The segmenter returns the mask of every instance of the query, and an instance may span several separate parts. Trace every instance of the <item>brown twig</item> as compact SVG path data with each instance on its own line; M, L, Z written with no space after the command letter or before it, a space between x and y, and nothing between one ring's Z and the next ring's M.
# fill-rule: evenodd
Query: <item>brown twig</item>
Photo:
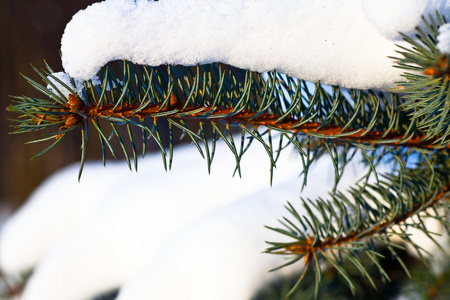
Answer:
M112 118L125 118L129 119L136 117L142 120L148 117L154 117L158 114L165 113L164 118L179 119L190 119L205 120L206 118L217 119L219 118L228 123L250 124L256 127L261 126L266 126L296 133L302 133L308 135L319 135L325 138L333 138L375 146L380 145L412 147L427 149L450 149L450 145L443 146L436 142L436 139L428 139L423 136L410 136L405 138L403 134L393 131L388 133L377 131L366 132L364 129L350 128L343 132L342 127L333 125L326 125L316 122L308 122L299 125L299 120L289 116L279 120L279 116L267 114L259 114L245 110L234 113L232 109L226 108L227 109L214 108L206 106L202 107L197 107L190 105L183 109L181 103L171 93L168 105L164 107L154 104L150 104L140 110L140 104L130 104L126 103L115 108L114 105L103 105L99 107L92 105L86 106L80 101L73 100L73 94L68 104L66 104L66 110L71 113L67 115L65 125L61 127L62 131L77 125L82 119L77 111L91 119L98 119L103 117Z
M316 240L312 237L308 237L307 240L302 241L302 243L286 246L284 251L278 253L289 254L304 255L305 259L305 265L311 261L314 253L318 251L322 252L329 248L338 246L356 241L360 241L375 235L378 233L383 232L388 228L394 225L398 225L403 223L408 219L419 212L424 210L424 203L417 203L413 208L389 220L387 220L372 228L365 228L350 232L344 236L336 237L330 237L324 240ZM431 207L439 202L450 190L450 184L446 185L440 193L435 196L432 200L427 202L425 209Z

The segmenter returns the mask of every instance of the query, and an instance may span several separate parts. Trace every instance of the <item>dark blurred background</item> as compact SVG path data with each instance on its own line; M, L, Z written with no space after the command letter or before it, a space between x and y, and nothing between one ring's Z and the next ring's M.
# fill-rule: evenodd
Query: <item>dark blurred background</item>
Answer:
M0 202L2 209L8 208L13 209L17 208L43 179L62 167L80 160L80 138L75 134L71 134L57 147L42 157L31 160L33 156L50 144L35 144L23 145L27 141L41 137L40 133L12 135L9 119L15 116L5 110L11 101L8 95L40 96L21 76L20 72L40 82L38 75L32 70L31 64L39 68L44 68L44 59L56 71L62 71L61 61L59 56L60 42L65 26L76 12L97 1L89 0L0 0L0 7L0 97L1 101L0 116ZM96 145L89 148L93 154L88 154L91 159L100 158L100 153Z

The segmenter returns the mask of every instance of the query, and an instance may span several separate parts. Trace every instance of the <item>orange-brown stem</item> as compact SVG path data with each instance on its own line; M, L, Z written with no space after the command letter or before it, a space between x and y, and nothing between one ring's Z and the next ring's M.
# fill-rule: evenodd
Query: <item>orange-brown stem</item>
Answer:
M232 114L233 110L228 108L223 109L208 107L197 107L190 105L183 109L180 102L177 101L175 97L171 97L168 106L162 107L159 105L149 105L138 111L140 105L126 103L114 109L114 105L103 105L97 108L95 105L85 106L80 106L78 101L73 101L75 105L67 104L67 110L75 115L76 108L89 118L96 119L103 117L120 118L129 118L136 117L144 119L158 113L162 113L166 112L165 118L192 119L218 118L229 123L250 124L254 126L269 126L296 133L303 133L307 135L313 134L371 145L374 146L382 144L386 145L412 147L427 149L443 148L434 144L435 139L426 139L421 136L417 136L411 137L405 140L402 134L393 131L387 134L379 131L373 131L367 132L363 129L348 128L347 132L356 132L351 134L343 136L339 136L342 132L342 126L327 125L320 127L322 123L314 122L309 122L299 125L299 120L288 116L277 122L279 116L264 114L257 115L257 113L244 110ZM64 129L75 125L74 120L82 121L76 114L77 118L70 118L70 124L64 125ZM450 148L450 144L444 148Z
M379 225L372 228L366 232L367 229L362 229L348 233L347 235L336 238L336 237L323 240L319 240L314 243L315 239L311 237L306 241L301 244L287 246L285 247L286 253L305 255L305 264L307 264L312 256L311 253L318 251L324 251L329 248L341 245L355 241L365 239L382 232L392 225L398 225L403 223L412 216L423 209L423 203L418 203L410 210L389 220L383 222ZM437 203L444 195L450 191L450 184L447 184L439 194L435 196L431 202L426 207L431 207ZM360 235L364 231L364 235Z

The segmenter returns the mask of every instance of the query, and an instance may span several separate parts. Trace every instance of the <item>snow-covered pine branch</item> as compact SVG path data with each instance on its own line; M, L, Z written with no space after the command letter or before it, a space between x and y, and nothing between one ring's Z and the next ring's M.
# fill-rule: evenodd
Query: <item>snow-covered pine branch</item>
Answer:
M211 168L211 161L219 159L218 147L231 149L233 172L244 173L243 156L255 139L269 157L268 169L272 175L290 144L300 156L299 168L314 187L324 192L321 175L312 175L312 167L323 154L329 154L334 172L332 193L356 160L363 157L368 167L363 175L367 181L374 174L375 184L369 185L363 180L358 189L351 189L353 201L339 193L340 205L310 201L322 220L307 206L290 210L313 234L301 232L288 218L283 218L294 230L280 232L307 244L309 251L305 264L308 269L314 256L316 275L316 295L322 272L320 262L325 257L355 290L344 269L327 255L344 254L352 245L368 254L380 256L373 242L365 240L365 235L384 242L392 255L397 256L387 228L403 225L397 235L416 247L403 228L416 227L431 236L420 216L411 224L407 219L424 209L439 207L435 215L423 214L446 225L447 200L450 183L447 175L450 124L448 120L449 64L446 19L450 17L450 2L441 0L418 1L322 0L223 0L163 0L155 2L144 0L108 0L79 11L67 26L62 41L62 60L66 73L36 70L44 82L44 86L29 77L25 78L48 99L19 96L9 110L22 114L15 122L18 133L39 130L57 125L60 130L39 141L55 140L43 153L50 150L75 128L82 128L82 167L90 125L99 136L104 158L107 149L114 155L111 138L116 136L131 169L131 156L137 165L136 145L131 125L142 131L143 150L150 136L159 145L165 167L171 166L174 156L172 128L178 127L188 136ZM152 202L138 196L156 196L157 190L134 179L117 181L117 174L103 183L109 188L96 190L99 197L118 186L117 201L89 202L90 210L81 205L74 219L67 218L68 208L62 209L55 222L65 224L34 252L24 253L24 261L13 249L25 249L31 231L23 230L30 216L44 215L49 205L25 207L5 227L0 257L4 269L18 272L38 264L25 290L25 299L60 299L71 289L74 300L129 283L147 264L155 266L134 283L124 287L120 296L148 294L139 282L152 279L151 291L158 297L178 298L176 291L169 296L167 279L185 279L182 292L194 299L212 299L215 292L236 299L247 299L256 286L254 278L269 279L268 275L261 275L260 266L271 268L278 258L257 261L262 255L251 255L261 244L250 241L263 235L259 222L270 226L280 206L272 207L279 196L290 197L297 192L283 194L285 188L247 195L249 199L216 211L203 197L214 198L220 189L188 171L182 181L169 179L160 196L164 198L172 187L187 184L176 198L176 209L166 202ZM396 179L383 190L376 169L387 160L395 161L388 175ZM169 124L170 147L166 150L157 122L157 118L165 118ZM152 231L151 237L129 235L128 222ZM88 273L95 261L98 272L90 279L77 282L79 268ZM225 260L228 264L215 274L221 278L218 285L207 273L211 266L220 267ZM249 270L240 277L230 275L235 265L244 262ZM364 276L368 274L354 252L348 258ZM54 277L73 285L62 290L51 289ZM214 259L216 252L225 256L203 266L201 249L208 251L208 259ZM126 125L132 156L118 129L118 125ZM228 294L221 283L234 278L234 294ZM193 263L203 273L186 281ZM241 130L240 142L232 134L231 125L238 125ZM125 60L116 65L120 70L118 78L110 61ZM194 201L183 201L189 190L194 192ZM211 125L212 142L204 128L206 121ZM66 264L66 258L79 256L76 264ZM190 119L199 119L196 131L188 123ZM105 133L101 121L111 126L111 134ZM201 287L207 279L212 279L209 290ZM149 211L158 211L158 217L148 218ZM104 246L113 249L103 258ZM42 233L49 224L34 228ZM338 218L328 219L325 209ZM135 195L128 199L127 185ZM216 234L224 228L223 240ZM281 242L273 244L289 251ZM288 142L275 142L275 136ZM370 189L379 191L379 199ZM123 259L125 264L113 265ZM189 243L185 252L179 251ZM231 263L230 256L238 258Z

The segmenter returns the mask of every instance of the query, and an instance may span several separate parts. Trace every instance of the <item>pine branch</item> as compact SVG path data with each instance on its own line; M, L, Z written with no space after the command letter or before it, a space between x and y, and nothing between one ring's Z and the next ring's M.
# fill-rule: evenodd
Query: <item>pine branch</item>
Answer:
M450 74L449 55L441 54L436 46L439 27L447 22L437 11L435 18L430 17L427 19L423 18L423 22L426 28L426 31L417 26L417 41L405 35L402 35L404 40L411 44L412 49L402 48L398 52L402 56L396 59L397 63L396 67L400 68L406 71L403 76L406 80L399 83L399 91L405 94L405 101L402 105L403 110L408 111L412 120L417 120L417 126L421 129L425 130L429 139L435 139L435 144L449 145L450 123L450 117L449 113L450 103L450 82L449 84Z
M372 278L375 282L377 289L373 289L370 283L350 261L344 261L343 268L348 269L349 276L354 283L357 289L354 295L350 292L347 285L340 276L336 276L336 271L332 268L323 268L320 289L316 298L319 299L330 299L349 300L364 299L368 300L391 299L447 299L450 295L450 270L448 269L442 274L437 275L428 267L408 255L406 251L399 250L398 254L408 267L412 275L412 279L399 274L397 266L388 259L381 260L380 263L387 275L392 279L388 282L382 278ZM263 287L252 300L310 300L314 299L314 291L315 287L314 276L309 276L305 277L303 282L294 293L286 296L298 280L298 276L293 275L286 277L280 278ZM370 259L361 257L363 265L368 269L369 274L376 272L376 266L371 265ZM381 248L379 250L383 256L390 256L389 250Z
M409 227L414 227L423 222L423 218L432 217L441 221L444 226L448 228L448 223L446 219L446 210L450 194L450 174L447 156L437 157L433 168L426 164L420 164L415 168L407 169L395 176L386 174L385 180L375 184L369 184L357 186L349 191L350 197L342 193L335 194L331 200L318 199L314 201L301 199L307 215L303 217L289 202L287 208L294 220L283 218L282 228L269 228L289 237L295 241L285 243L269 242L272 246L267 249L268 253L287 255L293 255L292 259L281 268L303 259L306 266L304 273L301 277L292 291L296 290L310 267L316 265L315 269L320 279L320 269L318 265L321 261L326 261L335 267L338 272L347 280L350 289L354 290L354 285L348 276L347 271L340 266L344 260L350 260L369 281L373 283L371 276L358 257L358 252L364 252L378 267L378 256L374 241L384 244L396 258L395 248L403 248L391 241L391 237L397 235L420 251L420 246L413 243L408 237L406 232ZM432 208L436 210L441 204L444 209L444 213L434 215L426 210ZM434 241L431 237L433 233L420 226L423 231ZM383 269L379 266L379 272L389 280ZM413 223L408 222L414 218L418 219ZM403 262L399 259L399 263L403 266ZM405 273L410 274L406 268ZM321 283L319 278L317 284Z
M444 146L436 144L436 139L427 139L427 137L413 136L404 137L404 135L394 131L389 132L369 131L362 129L352 128L344 130L342 126L330 125L323 126L323 123L311 122L299 123L295 117L285 117L281 121L279 116L266 113L250 112L245 110L235 113L230 108L226 109L214 108L205 106L197 107L190 105L181 108L182 104L174 94L170 94L169 103L165 107L155 104L149 104L143 108L138 104L126 104L116 107L112 104L99 106L95 105L85 106L80 98L69 93L69 101L64 108L59 108L62 119L51 118L44 113L36 115L35 121L39 126L43 121L47 121L64 124L58 131L64 131L78 125L83 121L82 116L90 120L97 120L101 118L124 121L137 117L142 121L148 118L157 118L161 116L168 119L195 119L199 120L212 119L219 119L231 124L253 125L254 127L265 126L275 130L288 131L296 134L300 133L323 138L333 138L349 142L355 142L372 146L381 145L412 147L426 149L449 149L450 145ZM54 138L60 138L59 134Z
M314 88L307 82L269 71L267 80L257 73L218 64L207 65L188 68L181 66L154 67L136 66L127 62L119 63L119 77L114 73L112 63L99 73L96 80L76 84L73 79L66 83L57 78L49 66L42 72L35 69L47 86L42 85L27 77L30 84L45 95L48 99L39 99L24 97L15 97L17 104L10 106L9 110L23 114L25 119L15 119L17 132L45 129L54 125L59 125L59 133L51 133L48 138L58 140L48 148L53 148L65 134L80 125L87 130L88 123L92 122L100 137L103 154L108 148L113 152L104 132L99 128L98 119L105 119L111 123L137 126L156 140L165 158L166 153L155 124L151 129L143 122L147 118L166 118L175 126L186 132L199 149L198 143L205 132L195 133L184 123L175 120L195 119L211 121L216 131L215 121L224 121L229 124L237 123L251 136L262 142L266 149L272 149L258 135L257 127L262 126L295 136L304 135L355 143L358 147L386 145L430 149L446 149L450 146L446 141L449 130L443 132L447 116L434 114L443 106L440 97L449 87L445 84L439 87L438 99L430 98L429 87L423 92L423 88L432 85L432 90L436 90L435 85L442 81L415 74L404 74L409 81L401 83L401 92L413 94L408 101L401 101L395 93L388 96L370 91L346 90L337 87L329 88L317 83ZM398 60L398 67L426 73L437 63L440 67L432 75L446 77L446 72L435 46L438 25L432 20L426 23L432 37L419 30L419 38L423 45L405 36L404 38L414 46L413 50L399 51L405 57ZM433 111L433 119L425 115L431 111L430 104L440 103ZM122 138L118 135L125 157L129 157ZM69 95L64 94L57 85L69 91ZM254 131L247 130L245 125L253 125ZM429 98L416 102L423 94ZM239 152L231 145L232 153ZM130 140L134 145L134 137L130 134ZM298 143L294 147L301 149L302 145ZM240 157L235 158L239 168ZM444 21L438 17L438 24ZM268 150L272 164L273 158ZM221 136L228 136L222 132Z
M172 127L177 127L186 133L199 150L200 154L204 155L199 143L203 143L206 151L208 136L202 128L196 134L184 120L195 119L200 121L200 129L205 121L210 122L217 138L229 139L229 125L238 124L242 130L242 138L255 139L262 143L268 154L273 169L275 165L273 146L264 141L260 127L281 132L308 162L303 164L305 174L312 161L307 155L311 149L305 149L307 136L329 141L322 145L331 145L331 151L341 144L372 151L377 147L387 146L396 148L407 147L434 150L444 149L448 146L436 143L437 137L432 139L416 127L415 120L411 121L399 107L401 103L397 94L386 95L369 91L348 90L323 86L318 83L313 87L309 83L274 72L268 73L268 79L264 79L260 74L217 64L188 68L180 66L155 67L137 66L124 61L120 65L120 78L112 70L112 66L107 66L95 80L81 83L83 87L81 96L75 91L80 89L72 78L69 85L58 79L50 68L42 72L36 70L47 86L42 85L27 77L28 82L49 98L15 97L17 103L9 107L10 111L23 115L14 121L18 133L46 129L56 125L60 131L47 134L46 138L32 142L38 142L56 139L52 145L37 156L44 154L57 145L68 132L80 127L86 131L90 123L98 133L104 159L107 149L114 155L109 136L116 136L131 168L130 155L115 125L125 124L141 128L144 148L146 135L152 137L160 147L165 165L167 155L155 119L166 118ZM238 150L233 142L226 141L236 158L237 170L244 151ZM105 120L111 124L112 131L109 135L100 126L99 120ZM216 126L218 121L228 124L224 130ZM135 146L134 134L129 131L128 139ZM205 157L213 157L214 153L207 152ZM62 92L63 88L70 91L67 96ZM173 147L171 135L169 149ZM82 146L82 159L86 150ZM150 119L151 126L147 125L146 119ZM135 167L137 160L133 149ZM212 160L207 160L209 169ZM343 171L336 169L336 174Z
M195 119L199 120L212 119L219 119L231 124L251 125L255 127L264 126L271 129L290 132L296 134L302 134L324 138L331 138L349 142L354 142L374 146L381 145L411 147L426 149L449 149L450 145L436 145L437 139L430 139L425 136L410 136L406 137L401 133L393 131L389 132L367 131L365 129L351 128L344 130L343 126L329 125L312 121L301 123L291 115L280 120L280 116L242 110L234 114L231 108L222 109L205 106L197 107L190 105L184 106L174 94L170 94L169 102L165 107L155 104L149 104L144 107L138 104L126 104L116 107L112 104L99 106L95 105L85 106L80 98L70 93L68 104L59 111L66 113L61 121L57 119L57 123L64 122L59 131L64 131L78 125L82 122L82 116L90 120L97 120L101 118L124 121L137 117L142 121L148 118L157 118L161 116L168 119ZM41 113L37 120L38 126L44 120L53 120Z
M137 140L141 142L145 153L147 139L152 138L160 148L165 168L171 168L173 148L173 128L178 128L188 137L206 160L210 170L215 153L215 142L223 139L236 159L236 172L240 173L240 160L255 139L262 144L268 155L272 171L282 150L290 146L296 148L301 158L305 186L309 168L318 157L325 153L330 155L335 171L335 182L330 200L301 200L307 213L304 217L289 203L288 210L295 220L283 218L283 228L270 228L293 239L290 243L273 242L266 252L295 256L286 266L304 259L306 268L293 290L297 288L308 270L315 269L315 295L321 280L321 261L327 261L344 277L351 289L356 289L342 265L343 260L351 262L375 287L374 281L359 257L360 251L374 264L385 278L389 279L379 262L380 255L375 246L375 241L383 243L396 258L396 249L402 248L390 240L390 236L397 235L417 248L406 233L407 227L419 227L431 237L422 222L423 216L437 218L448 228L444 218L448 211L447 199L450 187L449 158L450 136L449 95L449 57L438 52L435 45L438 29L445 21L438 14L436 19L423 20L428 32L418 28L417 41L404 35L404 39L412 45L412 49L401 48L396 66L407 71L399 87L390 93L355 90L313 84L274 71L263 74L219 64L188 67L174 65L154 67L135 65L126 61L109 63L91 81L62 80L49 66L43 71L35 70L43 81L43 85L25 76L30 84L43 94L44 98L16 97L9 110L20 115L14 122L17 133L46 130L45 138L31 142L53 142L41 155L56 147L71 130L79 129L82 133L82 145L80 177L84 162L89 129L93 128L99 138L105 163L107 150L115 157L115 149L110 139L116 138L130 168L137 167ZM364 179L350 191L350 196L335 191L346 165L360 153L370 168ZM157 121L161 117L169 122L169 149L165 148ZM394 162L393 173L379 178L375 167L387 159ZM232 125L238 125L241 131L239 142L232 133ZM278 145L273 144L273 132L281 136ZM432 215L429 211L442 206L443 212ZM367 183L371 174L376 175L376 183ZM141 133L138 140L131 127L137 128ZM212 135L207 135L206 124L212 128ZM126 126L126 134L121 133L118 126ZM111 132L106 132L104 124L109 125ZM192 126L191 120L197 121L198 127Z
M14 276L2 274L4 273L0 271L0 296L3 299L15 299L19 297L22 293L25 284L28 280L31 274L30 272L26 272L26 273Z
M282 223L285 228L269 228L296 240L289 243L271 242L267 252L295 256L283 267L304 259L306 269L290 292L296 291L309 269L314 269L316 274L316 297L321 279L321 262L325 261L332 265L344 278L354 293L355 287L342 265L344 260L350 261L371 284L376 289L374 282L358 254L363 253L378 267L380 274L390 280L378 261L374 240L383 243L398 261L409 276L409 272L402 260L398 258L396 250L399 246L391 242L390 236L397 235L420 251L421 247L411 241L406 232L408 227L419 227L433 242L432 233L427 230L422 220L424 216L438 219L448 231L448 224L446 220L450 182L448 170L448 135L450 131L448 114L449 76L448 57L440 54L435 45L438 29L445 21L437 15L438 25L432 19L423 21L430 33L425 33L418 27L418 42L406 36L405 40L413 45L413 50L405 49L398 52L404 56L398 60L398 67L415 72L405 74L406 81L401 83L397 90L406 94L399 106L411 117L409 124L425 134L424 140L431 141L432 145L444 148L442 152L422 152L423 160L413 167L401 169L396 176L386 175L387 181L379 181L375 184L364 184L352 189L350 199L343 193L333 194L332 201L316 200L301 200L308 216L301 216L290 203L288 209L296 222L284 218ZM435 214L431 215L426 209L432 209ZM403 155L394 155L397 160ZM437 210L441 205L442 211Z

